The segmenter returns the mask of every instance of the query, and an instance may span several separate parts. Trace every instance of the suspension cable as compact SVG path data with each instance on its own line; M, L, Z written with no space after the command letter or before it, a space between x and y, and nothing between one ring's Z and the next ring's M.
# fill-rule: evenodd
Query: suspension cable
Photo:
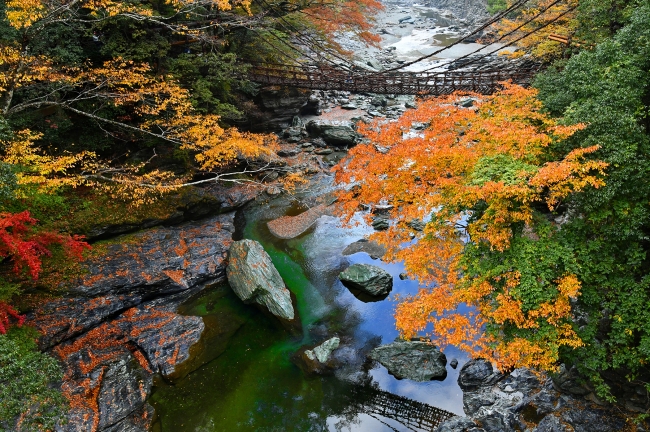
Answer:
M571 7L556 17L552 20L546 23L540 27L532 30L520 37L510 42L503 46L481 56L475 58L464 64L463 67L481 60L505 48L513 45L519 41L537 32L550 25L565 15L577 9L578 5Z
M564 0L556 0L545 8L537 13L537 14L528 20L524 22L509 32L501 36L497 39L491 42L490 44L497 43L511 35L526 25L532 22L538 18L552 7ZM487 47L483 45L483 47L455 59L453 59L453 62L457 62L464 59L469 57L485 49ZM467 66L469 64L474 63L474 61L471 61L448 70L454 70L463 67ZM432 67L421 71L426 72L436 68L437 67ZM498 50L505 48L506 47L502 47ZM535 30L542 29L539 28Z
M295 33L295 37L309 48L316 47L336 58L342 61L347 67L352 67L353 65L349 60L339 55L329 48L322 45L320 41L316 40L311 36L302 32L286 20L283 16L279 15L277 19L282 22L279 24L291 33ZM260 2L266 5L271 10L278 12L278 10L266 0L260 0ZM340 64L324 56L322 59L336 66L340 66Z
M291 57L290 55L286 53L276 45L271 42L266 38L264 38L260 31L251 27L247 30L251 30L256 33L263 41L263 42L271 46L275 51L279 53L286 58L303 66L309 66L302 61L296 58ZM284 40L277 35L271 30L266 34L269 34L286 46L300 55L308 57L310 60L314 60L311 57L289 43Z

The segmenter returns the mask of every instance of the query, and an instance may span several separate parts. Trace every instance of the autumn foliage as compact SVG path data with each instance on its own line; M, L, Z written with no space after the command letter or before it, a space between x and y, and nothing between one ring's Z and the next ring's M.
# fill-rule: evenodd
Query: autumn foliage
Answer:
M38 232L32 235L31 228L38 222L30 216L28 210L17 214L5 213L0 213L0 259L12 258L13 268L16 273L26 270L33 279L37 279L41 269L41 257L51 255L49 248L55 244L61 245L69 256L81 261L83 252L91 247L79 235L71 236L49 232Z
M81 261L83 252L91 247L79 235L72 236L56 233L43 231L34 233L33 228L38 221L31 217L28 211L17 213L0 213L0 260L10 259L13 263L13 270L17 275L24 271L34 280L38 278L41 269L43 256L51 256L50 247L56 244L61 245L64 249L67 255ZM0 334L5 334L10 324L10 318L16 319L20 326L24 319L13 307L0 300Z
M370 31L372 24L369 19L378 12L383 9L383 5L377 0L354 0L352 1L342 1L338 2L334 5L330 2L314 2L307 8L303 12L312 23L327 34L332 35L337 32L353 30L364 41L371 44L376 44L380 42L381 38Z
M20 327L24 322L25 317L17 312L13 307L8 304L4 302L0 302L0 334L6 334L9 327L14 320Z
M218 114L199 112L194 105L190 92L171 74L155 70L146 62L114 57L101 62L86 61L75 65L63 63L53 56L32 53L22 45L37 42L39 33L61 22L90 27L109 17L119 17L143 21L161 19L146 2L140 3L105 1L83 1L70 8L63 2L21 1L8 1L6 15L8 23L19 36L15 41L3 45L0 49L0 113L8 119L49 106L76 118L84 118L103 127L117 128L145 139L153 139L194 157L198 171L217 172L243 160L270 156L275 148L275 138L270 135L248 133L225 127ZM38 184L41 189L86 185L100 188L117 197L127 197L136 205L148 202L163 193L175 190L191 180L191 175L181 175L174 171L148 168L145 163L119 164L92 151L83 151L52 155L44 151L43 134L24 128L1 142L0 161L19 167L19 183ZM181 16L191 16L204 10L233 11L236 7L244 17L250 13L248 1L168 1L166 6ZM190 29L189 25L173 20L167 27L177 37L197 36L199 31ZM99 111L96 107L108 108L108 112L120 112L121 116L113 117Z
M441 345L452 344L495 361L503 368L529 366L554 369L561 347L575 348L584 344L573 329L571 301L580 295L580 282L569 267L555 269L555 274L538 283L543 295L530 296L529 280L538 277L507 263L514 243L531 242L541 245L558 228L538 221L543 215L557 212L566 197L588 188L600 188L607 164L588 157L599 147L578 148L565 154L553 154L552 144L568 137L585 126L561 126L542 112L534 90L510 85L494 96L467 95L475 99L471 108L462 108L459 95L427 100L395 122L362 126L360 130L371 142L353 149L347 159L335 168L338 182L349 185L340 195L342 212L349 218L363 205L392 204L391 216L395 222L387 231L373 233L372 238L389 247L389 259L403 261L408 272L418 277L424 287L415 296L402 298L396 312L396 326L406 338L425 332ZM410 224L416 218L427 222L424 230L413 242ZM489 266L483 264L487 257L493 260Z

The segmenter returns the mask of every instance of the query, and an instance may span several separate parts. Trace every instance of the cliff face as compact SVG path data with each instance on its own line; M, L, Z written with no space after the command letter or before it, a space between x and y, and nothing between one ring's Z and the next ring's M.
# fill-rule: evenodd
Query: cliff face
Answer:
M225 262L234 230L234 211L203 220L172 227L161 227L119 239L84 263L84 275L70 288L68 297L54 300L43 305L29 317L29 322L43 334L39 342L42 348L49 351L62 362L65 373L61 389L72 404L67 423L58 429L64 431L126 431L147 430L154 411L146 402L151 390L153 374L158 373L166 377L173 376L177 366L189 358L191 346L198 341L204 328L202 318L182 316L175 312L179 304L208 285L222 281L225 277Z

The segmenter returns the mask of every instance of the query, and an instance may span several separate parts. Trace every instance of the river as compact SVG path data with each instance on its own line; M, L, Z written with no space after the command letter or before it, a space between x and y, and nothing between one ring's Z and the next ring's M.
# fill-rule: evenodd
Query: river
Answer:
M159 417L153 431L373 431L416 430L392 418L378 415L372 401L382 391L401 396L462 415L462 393L457 384L458 371L468 359L453 347L446 350L448 359L457 358L459 362L457 370L447 366L448 375L444 381L418 382L394 379L381 365L374 365L365 359L365 352L381 343L391 342L398 336L392 315L395 307L394 294L414 294L418 288L417 282L398 278L404 270L400 263L391 264L372 259L364 253L342 256L345 246L362 238L372 228L362 225L345 229L336 217L323 216L306 234L291 240L278 240L268 230L265 222L284 214L294 214L302 210L284 197L247 209L240 236L259 241L269 254L289 289L294 293L303 329L303 336L294 336L253 306L244 305L226 285L213 287L185 304L181 311L186 314L202 316L206 325L199 362L206 364L174 383L157 382L151 401ZM395 279L392 295L383 301L366 303L358 299L338 281L337 276L342 269L354 263L371 263L387 270ZM345 360L345 366L330 376L307 376L291 360L291 355L301 346L321 342L332 335L336 335L346 342L334 353Z

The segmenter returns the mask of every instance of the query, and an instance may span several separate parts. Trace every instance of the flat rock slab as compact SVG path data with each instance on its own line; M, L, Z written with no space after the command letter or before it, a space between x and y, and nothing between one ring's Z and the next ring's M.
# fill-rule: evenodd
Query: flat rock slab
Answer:
M380 346L374 349L370 352L369 357L383 365L388 371L392 375L399 379L408 379L421 382L433 380L443 380L447 375L446 366L447 360L445 354L440 351L437 347L427 342L415 341L397 341L390 344Z
M182 316L174 311L179 303L208 284L224 280L227 252L232 240L234 212L172 227L159 227L116 240L107 245L96 247L94 254L81 264L83 270L78 278L67 282L71 296L42 303L28 317L28 323L43 335L39 338L40 349L47 350L61 362L64 373L61 389L71 405L66 424L61 427L62 432L91 431L147 431L153 417L152 408L145 403L151 391L153 373L158 373L171 379L177 374L176 367L190 358L190 348L198 342L205 327L201 317Z
M315 223L317 219L324 215L331 215L333 208L325 204L320 204L296 216L284 216L268 222L267 225L271 233L278 238L283 239L292 239L302 234L310 228Z
M136 234L120 243L108 245L104 253L83 263L86 273L71 290L74 294L90 297L98 297L104 295L137 294L150 297L182 291L201 284L210 283L225 277L225 259L232 240L234 212L172 227L160 227L141 233Z
M63 364L64 376L61 388L66 398L73 403L62 431L69 432L84 430L103 430L122 421L143 420L145 425L141 430L146 430L151 417L145 405L152 386L153 373L158 372L165 376L171 375L177 365L189 358L189 350L199 339L204 327L201 317L182 316L172 312L158 310L145 304L127 310L112 321L103 323L73 340L57 345L51 352ZM148 414L147 418L140 418L139 414Z

